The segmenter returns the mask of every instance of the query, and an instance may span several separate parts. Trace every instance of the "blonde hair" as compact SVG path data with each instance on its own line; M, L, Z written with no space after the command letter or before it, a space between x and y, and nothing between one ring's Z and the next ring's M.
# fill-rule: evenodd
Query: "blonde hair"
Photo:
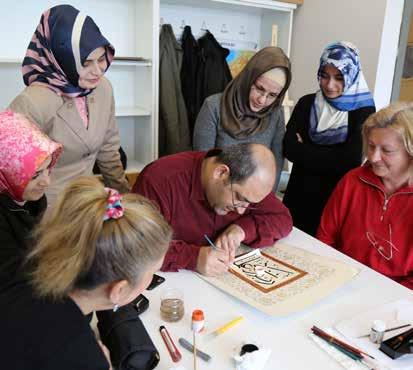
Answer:
M411 157L413 157L413 103L405 102L398 102L388 106L371 115L364 123L362 132L363 136L363 147L364 155L367 156L368 144L369 135L372 129L379 128L388 128L393 130L398 133L403 143L406 150Z
M92 177L81 177L71 183L60 196L50 216L43 220L34 233L36 243L28 258L28 263L33 266L31 275L34 288L40 296L48 296L54 298L62 298L74 289L90 290L102 284L125 279L132 285L136 284L148 267L162 259L168 248L172 233L170 226L149 200L136 194L127 194L122 196L123 216L117 219L103 220L106 210L108 195L100 181Z

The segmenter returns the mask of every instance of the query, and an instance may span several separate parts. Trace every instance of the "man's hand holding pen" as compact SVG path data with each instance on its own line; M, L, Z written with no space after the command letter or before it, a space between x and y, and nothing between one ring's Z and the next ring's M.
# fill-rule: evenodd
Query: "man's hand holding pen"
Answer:
M218 276L226 272L234 260L236 251L239 246L245 237L245 233L239 225L232 224L222 233L218 237L215 241L215 244L205 233L204 237L211 247L205 246L201 247L199 252L197 264L197 271L208 276Z
M225 250L228 254L229 264L233 263L235 257L236 251L242 242L245 238L245 233L241 227L235 224L231 224L224 232L219 235L215 241L215 245L219 248Z
M218 248L214 249L209 246L202 246L200 248L197 263L197 271L204 275L209 276L217 276L221 275L227 271L230 263L229 256L227 251Z

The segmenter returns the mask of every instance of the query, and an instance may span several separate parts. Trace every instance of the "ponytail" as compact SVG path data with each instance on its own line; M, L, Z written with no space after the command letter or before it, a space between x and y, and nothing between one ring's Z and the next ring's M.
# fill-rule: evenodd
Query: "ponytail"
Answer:
M134 285L148 266L160 260L166 252L171 238L171 228L151 203L143 197L133 194L128 194L122 197L123 215L118 218L107 218L106 213L109 195L98 179L91 177L84 177L76 180L69 185L59 199L51 215L41 222L34 234L36 242L34 248L28 256L28 261L33 267L31 275L33 285L40 296L49 296L55 298L62 298L74 289L92 289L104 283L125 279Z

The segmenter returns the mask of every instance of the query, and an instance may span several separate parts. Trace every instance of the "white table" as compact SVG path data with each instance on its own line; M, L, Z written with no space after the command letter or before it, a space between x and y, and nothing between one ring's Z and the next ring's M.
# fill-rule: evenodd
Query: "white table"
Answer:
M304 310L289 316L279 318L268 316L212 286L191 272L183 271L176 273L160 273L167 279L162 285L151 291L144 292L150 301L150 307L141 317L161 357L157 370L168 370L175 367L182 366L187 370L193 369L193 355L178 344L178 338L183 337L192 343L191 322L191 314L194 309L202 309L205 314L208 332L241 315L246 319L222 335L208 341L204 338L197 340L200 349L213 356L209 364L198 358L198 369L230 370L235 368L230 357L235 347L245 340L253 339L259 340L261 344L272 349L272 353L265 370L318 369L343 369L307 336L313 324L322 327L333 326L336 322L373 308L378 305L402 298L413 298L413 292L302 232L295 228L288 237L283 239L285 243L302 248L316 254L332 257L354 266L361 270L355 278L326 298ZM186 311L183 319L176 323L166 323L161 319L159 311L161 291L167 287L178 287L183 291ZM182 355L182 361L173 363L159 333L159 325L165 325Z

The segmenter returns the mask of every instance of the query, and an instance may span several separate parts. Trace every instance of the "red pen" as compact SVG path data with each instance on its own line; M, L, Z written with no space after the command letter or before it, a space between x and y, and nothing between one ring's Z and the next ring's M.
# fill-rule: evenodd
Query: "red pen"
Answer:
M159 330L161 335L164 342L173 361L173 362L177 362L182 358L181 354L175 345L167 330L164 326L160 326Z

